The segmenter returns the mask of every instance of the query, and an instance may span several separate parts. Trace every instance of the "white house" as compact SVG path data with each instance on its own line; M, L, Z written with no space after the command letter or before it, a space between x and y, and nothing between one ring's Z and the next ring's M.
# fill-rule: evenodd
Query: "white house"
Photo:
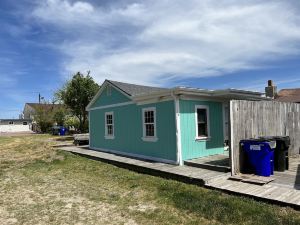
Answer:
M32 127L32 120L28 119L0 119L0 133L15 132L30 132Z

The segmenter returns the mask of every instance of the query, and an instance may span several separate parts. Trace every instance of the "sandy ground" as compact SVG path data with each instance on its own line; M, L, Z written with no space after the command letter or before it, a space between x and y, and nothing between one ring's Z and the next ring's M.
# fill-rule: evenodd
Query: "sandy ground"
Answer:
M35 135L36 133L28 131L29 132L0 132L0 136L12 137L17 136L24 136L31 135Z

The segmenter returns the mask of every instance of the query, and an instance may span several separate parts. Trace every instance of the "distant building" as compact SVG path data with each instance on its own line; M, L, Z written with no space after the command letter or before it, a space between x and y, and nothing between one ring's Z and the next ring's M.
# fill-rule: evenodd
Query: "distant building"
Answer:
M266 97L272 98L277 101L284 102L289 102L300 103L300 88L287 89L283 89L278 92L277 91L277 86L275 86L272 80L270 80L268 81L268 85L265 89L266 95Z
M276 101L287 102L289 102L300 103L300 88L295 88L293 89L283 89L278 92L276 97Z
M32 120L28 119L0 119L0 133L17 132L30 132L32 129Z
M39 131L39 127L38 129L35 119L35 116L38 110L40 109L50 113L51 112L61 109L63 109L66 107L62 104L53 104L35 103L25 103L24 109L23 112L23 118L26 119L32 120L32 125L31 127L32 131L37 132Z
M50 104L32 103L25 103L24 109L23 112L23 118L26 119L30 119L34 120L34 117L37 112L38 109L42 109L46 111L52 111L60 109L63 109L65 106L62 104Z

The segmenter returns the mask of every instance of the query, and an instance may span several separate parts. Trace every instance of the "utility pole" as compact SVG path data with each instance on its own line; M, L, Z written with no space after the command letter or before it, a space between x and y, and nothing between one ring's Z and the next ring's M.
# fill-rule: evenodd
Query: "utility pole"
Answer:
M41 96L39 92L39 105L41 102Z

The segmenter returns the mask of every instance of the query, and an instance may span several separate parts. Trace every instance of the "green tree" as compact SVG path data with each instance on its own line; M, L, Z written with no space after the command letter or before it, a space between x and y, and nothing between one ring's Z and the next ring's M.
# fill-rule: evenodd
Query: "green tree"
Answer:
M86 76L79 72L78 71L69 82L68 80L65 85L59 90L55 94L57 99L61 101L71 110L72 114L78 118L79 122L79 130L84 133L88 128L86 107L95 95L99 89L99 85L95 82L88 72Z
M75 116L67 116L64 122L65 126L69 127L73 127L78 129L79 127L79 121L77 117Z
M59 126L64 126L65 124L66 117L67 113L67 110L64 108L62 107L58 109L53 112L53 119L57 124Z
M52 126L54 122L53 117L53 110L47 110L43 107L37 107L35 113L34 118L37 124L39 130L43 133L48 132L49 130Z

